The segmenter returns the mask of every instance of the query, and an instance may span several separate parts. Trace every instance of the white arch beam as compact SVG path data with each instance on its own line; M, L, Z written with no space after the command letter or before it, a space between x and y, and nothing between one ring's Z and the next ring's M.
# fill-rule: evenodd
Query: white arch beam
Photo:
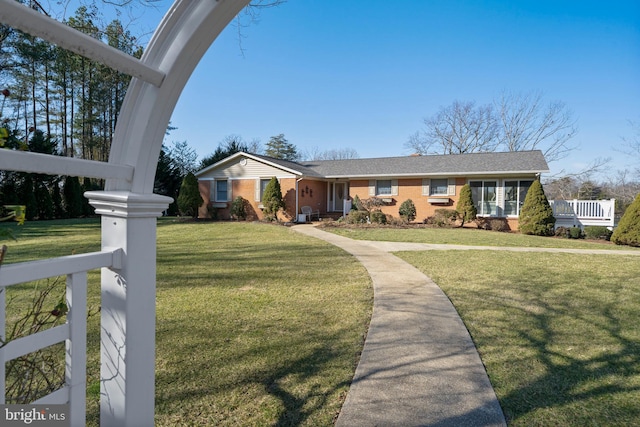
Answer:
M152 193L156 167L163 139L172 113L179 97L193 71L207 50L216 38L242 8L248 4L250 0L208 0L204 1L176 0L160 24L142 58L142 62L165 73L166 77L159 88L134 77L129 87L119 115L109 160L111 163L132 165L135 169L133 183L122 180L108 180L105 187L107 191L120 190L131 191L135 193Z

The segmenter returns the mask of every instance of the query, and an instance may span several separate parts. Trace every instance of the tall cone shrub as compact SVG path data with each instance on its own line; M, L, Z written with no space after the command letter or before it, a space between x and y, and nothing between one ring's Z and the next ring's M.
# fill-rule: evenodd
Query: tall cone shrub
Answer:
M272 221L277 220L277 214L280 209L284 209L285 203L282 194L280 183L276 177L272 177L270 181L265 188L262 199L262 203L264 207L263 212L266 220Z
M470 222L475 220L477 216L477 209L473 201L472 196L471 188L469 184L465 184L461 189L459 199L456 206L456 210L462 220L461 228L466 222Z
M619 245L626 245L640 247L640 193L639 193L632 204L628 207L620 220L611 237L611 241Z
M544 192L542 185L539 180L535 180L528 191L523 205L520 211L519 220L519 229L521 233L530 235L549 236L553 234L556 219L554 218L552 209Z

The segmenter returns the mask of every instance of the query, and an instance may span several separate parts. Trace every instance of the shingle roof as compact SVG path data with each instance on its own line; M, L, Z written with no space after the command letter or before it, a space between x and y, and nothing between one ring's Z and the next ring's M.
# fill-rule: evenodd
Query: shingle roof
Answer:
M533 151L473 153L467 154L414 156L339 160L311 161L292 163L314 172L314 176L320 176L330 178L394 176L457 175L469 175L519 173L539 173L550 172L541 150Z

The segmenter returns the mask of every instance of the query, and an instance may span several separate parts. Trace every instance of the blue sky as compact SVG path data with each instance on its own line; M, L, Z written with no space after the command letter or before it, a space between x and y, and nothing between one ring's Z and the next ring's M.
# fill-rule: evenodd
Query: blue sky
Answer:
M423 127L423 119L456 100L489 103L504 91L519 92L542 91L546 101L562 100L573 113L579 132L572 142L580 148L562 162L550 164L552 171L576 171L598 157L613 157L609 170L630 167L629 159L618 152L623 138L633 136L628 120L640 121L640 3L636 1L549 1L397 0L391 1L291 0L281 6L262 11L259 22L243 29L242 55L235 26L228 27L208 51L184 91L171 120L175 129L166 141L186 141L202 156L212 153L225 136L236 133L248 141L257 137L264 145L270 137L281 133L302 152L314 148L324 149L354 148L361 157L400 156L410 154L404 145L409 136Z

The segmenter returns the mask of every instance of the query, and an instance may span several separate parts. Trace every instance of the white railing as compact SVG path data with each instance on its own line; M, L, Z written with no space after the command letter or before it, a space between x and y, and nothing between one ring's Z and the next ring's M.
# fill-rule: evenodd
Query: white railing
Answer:
M86 334L87 288L87 271L103 267L120 268L122 260L122 249L111 250L2 266L0 270L0 337L4 343L6 323L6 300L5 291L8 287L19 284L59 276L66 275L66 302L68 310L66 323L55 327L10 341L0 348L0 404L5 404L5 363L22 356L61 342L65 342L65 383L63 387L31 403L38 404L69 404L69 420L71 426L85 426L86 410Z
M575 200L551 200L550 203L553 210L553 214L556 219L556 227L563 226L578 226L582 228L587 225L600 225L610 227L615 227L615 199L605 200Z

